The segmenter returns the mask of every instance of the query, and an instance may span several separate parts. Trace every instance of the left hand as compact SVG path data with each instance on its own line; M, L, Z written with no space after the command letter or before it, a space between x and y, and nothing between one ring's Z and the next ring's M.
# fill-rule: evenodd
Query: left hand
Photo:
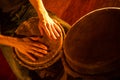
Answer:
M61 26L57 21L52 19L48 16L45 17L41 20L40 20L38 25L41 35L43 35L43 30L45 32L50 39L58 39L56 38L60 37L61 30L60 27Z
M48 54L47 50L48 50L47 46L46 46L43 44L39 42L38 43L39 37L29 37L27 38L16 38L16 40L14 42L13 47L14 47L20 52L22 53L20 54L23 54L33 61L37 61L36 60L32 55L31 57L31 54L35 56L40 58L43 57Z

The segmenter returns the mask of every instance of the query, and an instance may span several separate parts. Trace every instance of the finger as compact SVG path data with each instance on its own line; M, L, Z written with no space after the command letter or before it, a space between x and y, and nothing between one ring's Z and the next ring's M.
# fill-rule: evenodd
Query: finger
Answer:
M51 36L53 39L57 39L57 38L53 32L52 27L52 25L48 27L50 31L51 35Z
M35 43L32 45L36 47L44 50L48 50L47 46L46 46L41 43Z
M35 56L38 57L44 57L44 55L34 50L33 49L30 53Z
M63 27L59 24L61 23L59 23L55 20L53 21L56 23L56 27L55 27L58 32L61 33L62 32L60 27Z
M33 61L36 61L36 59L32 57L29 53L23 53L23 54Z
M37 41L41 38L37 37L30 37L29 39L33 41Z
M45 32L50 39L50 33L48 27L47 29L47 25L46 25L42 27Z
M41 36L43 36L43 31L41 27L41 25L39 25L39 28L38 26Z
M56 20L53 21L59 26L62 27L60 23Z
M56 24L55 28L57 31L58 33L59 31L59 35L62 31L61 28L57 25Z
M54 28L56 27L52 27L52 29L54 33L57 37L61 37L60 36L56 29ZM54 24L54 26L55 26L55 25Z
M45 50L39 49L41 48L33 47L32 49L37 52L40 53L44 54L48 54L49 53Z

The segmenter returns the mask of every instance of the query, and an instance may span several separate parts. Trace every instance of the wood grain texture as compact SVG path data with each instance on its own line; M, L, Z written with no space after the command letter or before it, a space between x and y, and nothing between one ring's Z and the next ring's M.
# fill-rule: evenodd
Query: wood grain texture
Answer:
M53 0L43 0L45 7L49 10L53 12L59 17L66 21L70 24L72 25L74 22L84 15L91 11L99 8L108 7L120 7L120 0L98 0L100 1L96 0L55 0L57 1Z

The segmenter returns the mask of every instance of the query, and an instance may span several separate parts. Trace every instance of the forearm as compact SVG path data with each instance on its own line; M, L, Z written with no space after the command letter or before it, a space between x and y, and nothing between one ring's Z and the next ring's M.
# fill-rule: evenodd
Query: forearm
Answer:
M14 47L14 45L17 40L16 38L7 36L0 35L0 44L10 46Z
M56 38L61 36L60 35L59 33L61 33L61 31L59 23L51 18L48 14L43 4L42 0L29 0L36 10L38 14L38 16L40 20L38 24L39 24L38 27L41 34L42 36L43 34L43 30L47 35L48 37L54 39L58 39Z
M30 2L33 6L37 12L38 13L38 17L41 19L45 19L43 18L49 15L48 14L43 4L42 0L29 0Z

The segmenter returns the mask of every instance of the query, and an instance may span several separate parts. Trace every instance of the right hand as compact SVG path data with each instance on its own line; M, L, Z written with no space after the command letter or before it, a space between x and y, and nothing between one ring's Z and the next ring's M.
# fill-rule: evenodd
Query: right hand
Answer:
M45 57L43 56L47 54L47 47L43 44L39 42L38 41L39 38L37 37L31 37L27 38L18 38L16 44L15 43L15 48L22 54L23 54L33 61L37 60L30 55L30 54L34 55L38 57Z
M40 31L40 32L42 36L44 31L45 32L49 38L55 40L59 37L60 37L60 33L62 33L60 26L62 26L55 20L54 20L48 16L43 15L46 16L42 19L40 19L38 26L38 27Z

